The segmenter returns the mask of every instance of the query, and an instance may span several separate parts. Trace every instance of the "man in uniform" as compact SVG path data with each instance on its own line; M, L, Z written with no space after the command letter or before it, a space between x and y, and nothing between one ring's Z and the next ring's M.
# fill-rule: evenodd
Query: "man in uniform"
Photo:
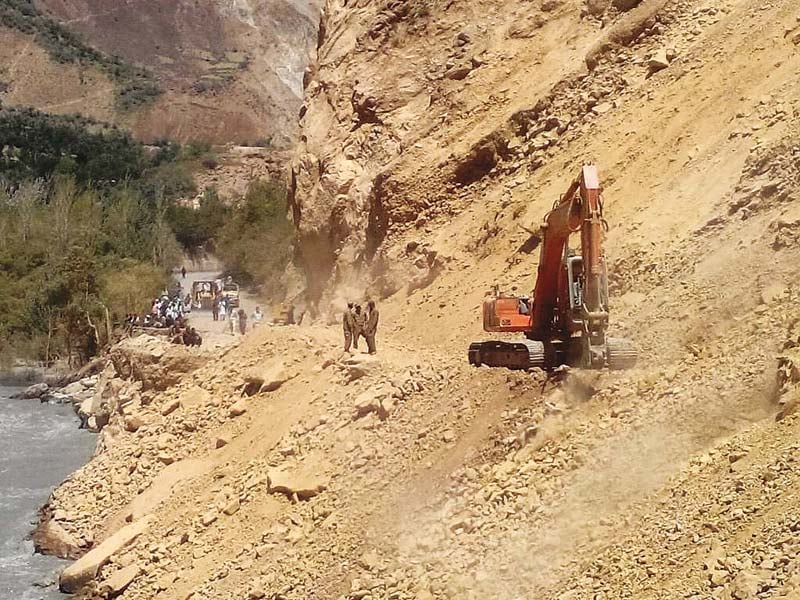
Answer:
M353 303L347 303L347 307L343 314L342 322L343 326L344 342L344 351L349 352L353 340L353 336L355 328L355 323L353 311Z
M376 348L375 337L379 320L379 312L374 301L370 300L368 304L369 311L364 329L364 336L366 340L369 354L376 354Z
M364 328L366 325L367 316L365 311L362 311L362 308L360 304L356 304L354 310L354 318L355 326L353 332L353 347L358 350L358 345L359 337L364 336Z

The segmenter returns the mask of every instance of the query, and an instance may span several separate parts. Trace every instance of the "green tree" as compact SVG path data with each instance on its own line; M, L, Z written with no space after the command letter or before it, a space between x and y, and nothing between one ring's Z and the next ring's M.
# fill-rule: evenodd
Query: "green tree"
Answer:
M251 183L243 199L235 206L230 217L222 229L217 247L220 256L230 274L242 283L259 286L267 296L278 297L282 294L281 279L292 253L294 229L287 215L286 189L278 183L266 180L256 180Z

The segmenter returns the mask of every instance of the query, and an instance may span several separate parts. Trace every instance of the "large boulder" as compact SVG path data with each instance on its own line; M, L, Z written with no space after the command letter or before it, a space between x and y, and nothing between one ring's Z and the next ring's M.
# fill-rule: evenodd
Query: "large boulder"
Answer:
M284 494L293 499L307 500L323 492L327 487L327 477L322 473L306 464L293 469L285 468L270 470L268 474L268 485L269 493L275 493Z
M206 364L211 356L199 349L169 343L169 341L146 335L133 338L129 338L117 344L111 349L110 357L116 371L121 378L141 381L142 390L151 390L162 391L176 384L188 373L192 372Z
M82 587L97 577L99 570L110 561L115 554L133 542L148 529L151 521L151 517L145 517L119 530L104 541L65 569L59 579L60 590L65 593L75 593Z
M60 392L69 396L74 396L83 393L85 390L84 386L79 382L73 382L62 388L61 388Z
M73 559L80 556L81 551L79 542L70 534L55 520L51 519L39 526L33 535L33 540L36 551L43 554L55 556L66 559L69 558Z
M342 362L344 368L346 380L349 382L378 373L382 368L382 363L379 358L374 355L362 354L356 354L346 358Z
M21 392L15 394L14 398L27 399L39 399L50 391L50 386L46 383L38 383L30 386Z
M282 360L273 360L263 365L259 365L252 368L245 374L244 381L244 393L249 396L260 393L276 391L287 381L292 378L285 366Z

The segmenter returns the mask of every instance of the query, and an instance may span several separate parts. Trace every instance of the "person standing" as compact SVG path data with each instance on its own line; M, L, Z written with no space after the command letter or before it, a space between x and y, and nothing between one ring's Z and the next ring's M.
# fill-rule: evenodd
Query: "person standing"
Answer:
M222 296L219 301L219 310L220 320L225 321L227 314L227 300Z
M263 319L263 314L259 306L257 306L251 316L252 322L252 330L258 327Z
M355 328L355 323L353 311L353 303L347 303L347 306L343 314L342 325L343 323L344 345L344 352L350 352L350 348L353 341L353 336Z
M368 303L368 308L369 310L366 323L364 329L364 335L368 348L369 354L376 354L376 345L375 340L379 319L379 312L374 301L370 300Z
M358 350L358 343L359 337L364 335L364 328L366 324L366 313L362 309L361 304L356 304L355 309L354 318L355 326L353 330L353 347Z
M240 308L237 313L238 319L239 331L241 335L245 335L247 330L247 315L244 309Z
M185 279L187 274L187 271L184 265L181 268L181 274L183 279Z
M214 321L218 321L220 313L220 300L218 296L215 296L212 302L212 316Z

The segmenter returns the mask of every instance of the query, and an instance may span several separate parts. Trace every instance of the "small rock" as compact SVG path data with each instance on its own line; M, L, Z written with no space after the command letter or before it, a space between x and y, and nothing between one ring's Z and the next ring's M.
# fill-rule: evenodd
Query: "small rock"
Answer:
M604 114L610 111L613 107L612 103L605 102L607 103L602 103L597 105L592 108L592 112L598 115Z
M450 69L445 73L445 77L452 80L462 80L466 78L472 70L472 67L464 65L465 66L457 66Z
M214 523L218 518L218 514L217 510L213 509L208 511L201 516L201 524L205 527L207 527Z
M244 399L240 399L231 406L229 410L229 415L232 417L237 417L242 415L247 412L247 405Z
M456 435L454 431L450 429L447 429L442 435L442 440L446 443L451 443L456 440Z
M219 449L229 444L231 440L231 435L226 433L218 434L215 440L215 449Z
M229 516L235 514L240 508L240 502L238 496L232 496L227 503L223 509L223 513Z
M139 565L134 564L123 568L113 574L99 586L99 592L105 598L115 598L125 591L141 572Z
M623 12L631 10L640 4L642 0L611 0L614 7Z
M167 452L160 452L157 457L160 462L166 465L174 464L176 458L171 454Z
M169 400L162 406L161 413L163 416L167 416L176 410L180 407L180 402L177 398L172 400Z
M137 431L146 424L144 420L140 415L133 414L126 417L124 421L125 430L129 432L133 433Z
M651 74L667 68L669 66L670 62L667 56L667 52L665 49L661 49L654 54L649 58L647 63L649 71Z

